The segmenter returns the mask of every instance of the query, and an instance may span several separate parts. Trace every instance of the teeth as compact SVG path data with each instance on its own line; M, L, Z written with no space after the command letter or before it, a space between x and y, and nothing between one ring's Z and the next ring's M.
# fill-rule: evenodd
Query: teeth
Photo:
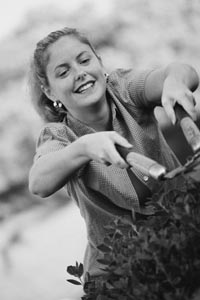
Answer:
M82 86L78 89L78 92L82 92L89 88L93 86L94 83L88 83Z

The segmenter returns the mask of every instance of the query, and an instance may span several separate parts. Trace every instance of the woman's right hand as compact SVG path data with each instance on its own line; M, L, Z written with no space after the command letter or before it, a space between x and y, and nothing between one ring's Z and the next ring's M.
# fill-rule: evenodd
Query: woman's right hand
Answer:
M127 140L116 132L114 131L104 131L106 132L101 132L84 135L85 136L80 137L81 144L83 145L83 154L91 160L93 160L107 165L112 164L118 167L123 168L127 168L128 166L124 159L122 158L116 149L115 144L117 144L128 148L133 146L127 141Z

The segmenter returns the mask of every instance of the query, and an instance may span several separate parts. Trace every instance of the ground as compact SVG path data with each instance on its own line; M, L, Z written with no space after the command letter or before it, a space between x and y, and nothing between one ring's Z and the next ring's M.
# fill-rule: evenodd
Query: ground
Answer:
M0 248L1 253L0 260L0 300L41 300L71 300L80 299L82 292L81 287L72 285L65 280L71 277L66 272L67 266L75 263L76 260L82 262L86 241L86 234L84 224L77 207L72 202L58 209L50 215L46 213L46 209L36 208L28 212L23 212L8 221L5 222L0 225L0 237L1 235Z

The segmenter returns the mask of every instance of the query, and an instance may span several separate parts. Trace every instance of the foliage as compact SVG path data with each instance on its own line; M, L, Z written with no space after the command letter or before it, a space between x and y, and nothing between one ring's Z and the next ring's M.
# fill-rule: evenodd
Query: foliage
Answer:
M159 212L155 217L144 218L131 224L123 219L117 219L106 227L107 233L103 244L99 245L98 249L103 252L104 258L100 261L104 267L105 275L96 281L87 274L83 286L85 294L82 298L84 300L109 300L113 299L128 300L188 300L192 298L200 287L200 200L200 182L188 179L185 192L178 190L172 190L165 194L158 194L153 196L150 204L155 206ZM83 274L83 266L76 263L76 267L69 266L67 271L80 279L80 284L82 284L81 277Z

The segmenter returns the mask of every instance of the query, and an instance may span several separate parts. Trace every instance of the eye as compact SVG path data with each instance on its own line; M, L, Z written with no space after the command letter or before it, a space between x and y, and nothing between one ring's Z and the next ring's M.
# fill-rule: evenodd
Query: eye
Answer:
M62 76L66 74L66 70L61 72L60 72L59 76Z
M69 71L68 69L63 69L65 70L61 70L58 74L58 77L63 77L67 75L68 75Z
M85 64L89 63L90 59L91 58L85 58L80 61L81 64Z

